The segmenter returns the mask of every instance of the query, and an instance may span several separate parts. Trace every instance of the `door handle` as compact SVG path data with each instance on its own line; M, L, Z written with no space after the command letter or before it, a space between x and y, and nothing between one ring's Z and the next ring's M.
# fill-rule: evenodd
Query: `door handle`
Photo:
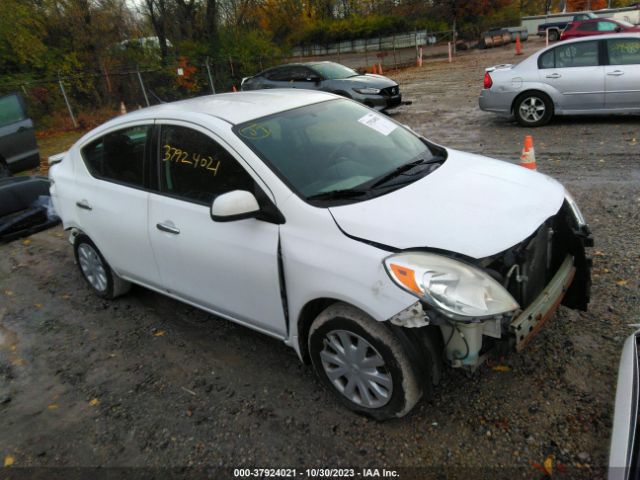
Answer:
M624 75L624 72L619 70L614 70L616 71L608 72L607 71L607 75L612 76L619 76Z
M90 211L92 210L92 208L88 203L86 200L84 200L76 202L76 206L82 209Z
M555 73L552 74L548 75L547 74L546 78L554 79L561 78L561 74Z
M161 223L158 223L156 226L158 230L169 233L174 234L179 234L180 230L176 227Z

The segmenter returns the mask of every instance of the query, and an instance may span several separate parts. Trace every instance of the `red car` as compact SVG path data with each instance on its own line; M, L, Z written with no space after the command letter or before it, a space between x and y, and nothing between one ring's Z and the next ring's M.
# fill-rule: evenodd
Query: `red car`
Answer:
M573 38L619 32L640 32L640 27L622 20L616 20L605 18L597 18L588 20L572 22L567 25L560 38L562 40Z

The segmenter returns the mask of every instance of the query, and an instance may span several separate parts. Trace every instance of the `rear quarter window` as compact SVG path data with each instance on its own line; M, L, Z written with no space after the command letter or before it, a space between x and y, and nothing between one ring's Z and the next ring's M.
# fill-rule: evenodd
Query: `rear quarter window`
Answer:
M538 68L543 69L555 68L555 49L551 49L540 56L538 60Z

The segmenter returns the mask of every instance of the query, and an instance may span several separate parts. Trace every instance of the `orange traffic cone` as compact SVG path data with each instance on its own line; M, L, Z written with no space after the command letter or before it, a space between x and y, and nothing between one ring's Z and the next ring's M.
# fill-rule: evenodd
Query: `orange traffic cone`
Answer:
M520 34L518 33L516 37L516 55L522 55L522 49L521 45Z
M120 114L123 115L127 113L127 111L125 105L123 101L121 101L120 106Z
M236 85L232 85L232 92L237 92L237 90L235 86Z
M380 62L378 65L378 73L379 75L383 75L383 72L382 65Z
M527 135L525 138L524 145L520 159L520 166L533 170L537 170L537 167L535 157L535 153L533 144L533 140L531 135Z

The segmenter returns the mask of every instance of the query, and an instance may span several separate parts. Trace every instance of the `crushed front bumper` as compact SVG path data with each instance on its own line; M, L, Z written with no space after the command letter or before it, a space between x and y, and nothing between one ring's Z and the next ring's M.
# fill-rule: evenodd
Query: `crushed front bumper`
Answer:
M573 256L567 255L562 264L550 282L532 303L519 315L512 321L509 327L510 332L514 334L516 341L516 350L519 352L523 350L527 344L540 330L545 323L553 314L562 301L565 294L569 289L575 276L576 270Z

